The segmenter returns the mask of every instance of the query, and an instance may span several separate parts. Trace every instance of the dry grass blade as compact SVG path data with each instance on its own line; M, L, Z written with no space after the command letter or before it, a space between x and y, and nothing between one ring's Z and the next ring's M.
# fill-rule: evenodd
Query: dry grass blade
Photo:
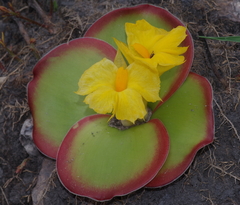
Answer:
M240 177L233 175L231 172L227 172L225 169L213 164L210 164L210 166L222 172L220 173L216 172L220 175L227 175L233 178L234 178L235 181L240 181Z
M2 193L7 204L8 205L9 205L8 199L7 198L1 186L0 188Z

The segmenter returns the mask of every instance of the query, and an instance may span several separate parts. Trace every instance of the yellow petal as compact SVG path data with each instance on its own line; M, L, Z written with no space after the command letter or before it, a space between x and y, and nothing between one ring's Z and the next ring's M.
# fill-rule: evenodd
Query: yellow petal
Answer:
M158 41L157 41L153 47L153 48L156 53L161 52L165 52L165 49L170 50L174 53L174 51L181 43L186 37L186 28L182 26L179 26L173 29L166 35Z
M134 59L136 63L145 65L146 66L151 70L154 72L156 72L156 68L158 64L157 60L152 60L152 58L145 58L139 57L135 57Z
M185 62L185 60L184 56L174 55L162 52L160 53L158 53L153 56L152 60L156 62L160 65L162 66L166 66L175 65L173 66L179 65Z
M129 88L136 90L146 101L151 102L155 102L161 100L159 96L160 84L160 80L159 76L157 72L153 72L150 70L145 66L141 64L134 63L128 66L129 73L129 77L128 88L131 89Z
M92 66L83 73L78 83L79 89L74 93L81 95L86 95L91 93L96 90L100 87L105 87L103 86L111 87L113 90L115 87L115 79L116 73L118 69L115 64L111 61L107 59L103 59Z
M176 55L180 55L186 52L188 48L189 47L177 47L173 48L166 48L161 50L161 52L163 52Z
M115 108L115 107L117 104L117 92L114 90L110 88L105 86L106 87L101 87L96 90L88 95L87 96L84 101L87 105L88 104L90 105L88 106L96 112L101 114L112 113Z
M127 46L127 45L120 41L114 38L114 40L118 48L122 53L130 65L132 62L134 62L134 59L132 54Z
M157 28L151 25L145 20L137 20L136 24L130 23L125 23L125 28L127 36L128 48L126 44L119 42L117 44L123 54L130 63L136 62L147 66L154 72L159 72L160 76L164 72L172 68L185 62L184 56L179 56L187 51L188 47L178 47L185 38L186 36L186 28L182 26L177 27L168 32L166 30ZM161 66L161 71L156 67Z
M136 24L131 23L127 23L125 24L125 28L127 36L127 42L131 50L130 45L132 45L136 43L138 43L142 45L148 50L153 47L155 43L168 33L167 31L163 29L157 28L149 24L146 20L142 19L137 21Z
M115 114L116 118L120 120L127 120L133 123L138 119L144 119L144 117L147 113L146 108L144 104L142 96L136 91L128 88L128 89L125 90L121 92L118 92L118 102L113 114Z

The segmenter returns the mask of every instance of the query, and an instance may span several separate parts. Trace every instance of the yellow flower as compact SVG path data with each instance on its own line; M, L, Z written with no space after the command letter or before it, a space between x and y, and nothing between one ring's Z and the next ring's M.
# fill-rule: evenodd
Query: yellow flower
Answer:
M145 115L147 114L145 102L154 102L160 100L159 94L160 86L160 80L158 75L148 69L146 69L144 65L135 63L130 64L126 69L122 67L118 67L111 61L105 58L93 65L83 73L78 83L79 89L75 94L83 95L87 95L84 101L91 108L96 112L102 114L111 113L119 120L127 120L133 123L138 119L144 119Z
M146 65L153 70L158 71L159 75L172 68L185 62L185 58L181 54L185 53L188 47L179 47L179 46L186 36L186 28L182 26L177 27L168 32L166 30L154 27L144 20L137 20L136 24L130 23L126 23L125 27L127 38L127 45L124 43L114 38L115 42L122 53L130 64L135 61L140 62Z

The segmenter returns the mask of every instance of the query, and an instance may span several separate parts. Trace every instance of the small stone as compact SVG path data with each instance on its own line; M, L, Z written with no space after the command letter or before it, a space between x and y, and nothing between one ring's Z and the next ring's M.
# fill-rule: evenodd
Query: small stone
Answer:
M0 86L6 81L7 77L3 76L5 77L0 77Z

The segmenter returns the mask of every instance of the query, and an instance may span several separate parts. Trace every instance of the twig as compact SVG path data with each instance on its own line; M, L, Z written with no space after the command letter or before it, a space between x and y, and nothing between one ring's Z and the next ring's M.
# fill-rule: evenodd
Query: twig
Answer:
M27 44L30 44L30 38L27 32L24 27L24 26L20 20L14 16L12 16L12 18L17 24L20 32Z
M14 9L12 4L10 3L8 3L9 7L9 9L3 6L0 6L0 11L3 13L0 15L7 16L12 16L10 17L14 16L21 19L25 20L33 24L37 25L46 29L47 29L46 25L39 23L33 20L28 18L21 15L20 12L19 12Z
M228 122L231 126L239 140L240 140L240 137L237 131L237 130L234 125L227 117L223 112L220 106L215 99L213 99L219 110L221 114Z
M37 2L36 0L30 0L29 3L30 1L30 6L36 10L43 20L45 25L45 26L51 34L55 34L57 31L54 25L51 21L49 16L47 16L43 10Z
M18 66L16 69L9 74L7 74L9 75L5 77L7 77L5 81L0 85L0 90L1 90L4 84L10 76L16 73L19 68Z
M33 51L34 55L37 59L40 59L40 57L39 53L36 48L34 44L32 43L35 42L35 39L29 37L28 33L27 32L24 27L23 23L17 18L13 16L12 17L13 19L17 24L19 28L19 30L24 39L29 46L29 48Z
M9 205L9 203L5 194L1 186L0 188L2 193L7 204L8 205Z
M10 54L12 58L18 60L19 62L23 62L22 61L14 52L9 49L5 43L5 39L4 34L2 31L1 36L0 43L3 47L8 53L9 54Z
M201 194L203 198L204 198L208 201L210 201L212 205L214 205L214 203L210 195L210 193L208 193L208 197L205 196Z
M72 28L69 35L67 42L67 44L68 44L72 36L73 31L77 28Z
M240 177L236 176L231 173L226 171L220 167L213 164L211 164L209 165L216 169L220 170L223 174L228 175L233 178L236 180L234 181L240 181Z

